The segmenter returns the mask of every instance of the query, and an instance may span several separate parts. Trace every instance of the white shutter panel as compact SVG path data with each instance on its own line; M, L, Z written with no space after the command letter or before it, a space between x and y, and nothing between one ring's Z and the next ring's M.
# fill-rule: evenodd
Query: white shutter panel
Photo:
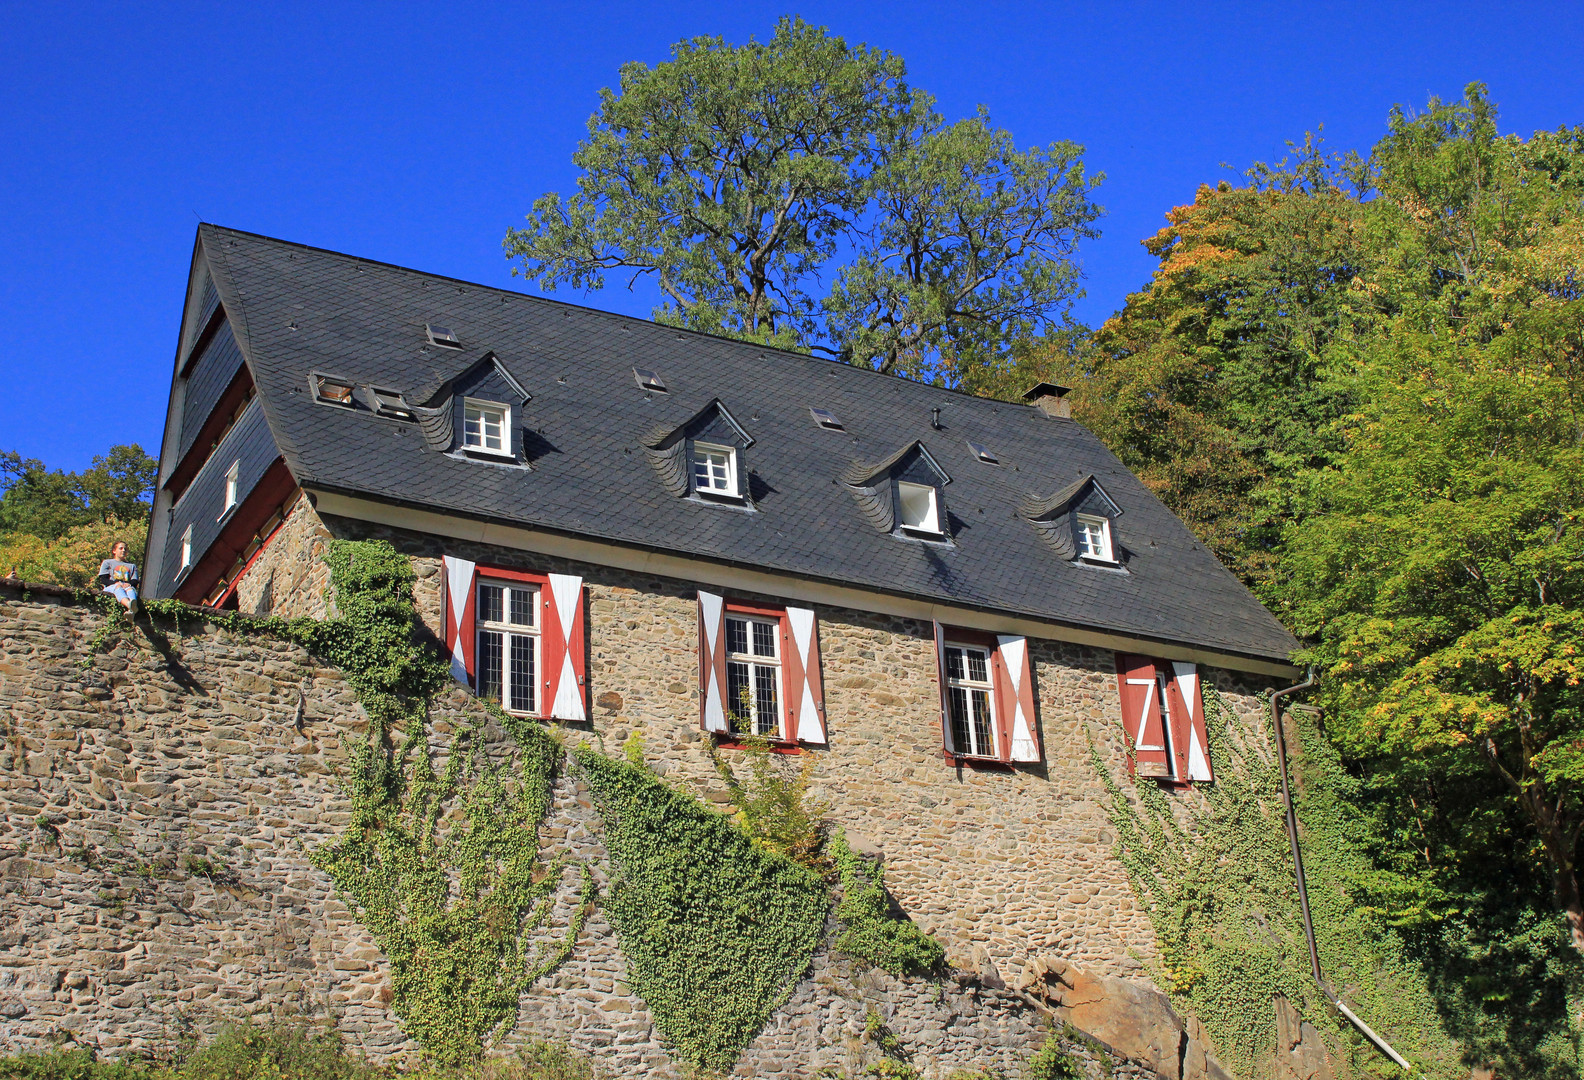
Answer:
M586 721L583 679L586 664L584 660L583 590L581 576L548 574L548 591L553 618L545 621L544 634L556 636L546 650L548 693L551 703L548 713L552 718L575 721Z
M796 685L789 688L789 700L795 720L793 727L794 737L797 741L822 745L827 742L823 703L816 616L813 610L788 606L786 610L787 623L796 653Z
M724 734L729 730L724 708L725 686L725 655L724 600L721 595L699 590L698 595L699 613L700 685L702 726L709 731Z
M474 647L472 640L473 628L475 562L444 555L443 559L446 618L446 642L451 654L451 673L456 680L465 684L470 683L470 662Z
M998 635L997 641L1010 687L1005 708L1012 716L1010 759L1015 762L1036 762L1040 760L1039 748L1034 736L1033 690L1031 668L1027 639L1021 636Z

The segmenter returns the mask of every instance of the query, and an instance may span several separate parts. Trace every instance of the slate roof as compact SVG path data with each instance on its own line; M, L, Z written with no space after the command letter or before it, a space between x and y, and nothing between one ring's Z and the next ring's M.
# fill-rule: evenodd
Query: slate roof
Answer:
M217 289L254 376L271 429L291 471L301 485L897 594L1283 662L1298 643L1091 432L1072 420L1051 418L1032 406L989 400L864 370L205 224L199 234ZM532 470L505 468L435 453L414 425L315 404L307 388L310 370L408 392L431 390L478 361L490 351L531 395L520 420L538 435ZM640 445L660 425L681 425L717 396L756 440L744 456L753 480L754 512L717 507L666 492ZM920 440L953 478L944 491L955 538L950 546L899 539L869 525L840 478L857 462L881 462ZM1114 523L1115 543L1130 552L1125 573L1057 558L1017 510L1030 498L1045 498L1092 475L1125 512ZM428 344L424 323L444 324L461 336L461 351ZM634 382L633 366L656 370L671 392L647 394ZM835 412L846 431L823 430L810 418L810 406ZM998 456L999 467L976 460L965 442L980 442ZM941 430L931 427L931 408L939 406Z

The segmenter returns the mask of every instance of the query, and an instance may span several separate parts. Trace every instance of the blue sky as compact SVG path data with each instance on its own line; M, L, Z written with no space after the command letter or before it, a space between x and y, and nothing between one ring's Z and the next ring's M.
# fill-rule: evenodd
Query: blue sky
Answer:
M6 59L0 70L0 446L74 470L113 443L134 441L157 453L195 224L201 219L481 282L516 287L499 242L540 193L574 186L570 157L601 86L613 85L623 61L662 62L672 42L695 35L768 36L778 15L789 12L904 57L913 83L935 94L949 119L983 106L1024 145L1069 139L1085 144L1089 169L1104 172L1102 236L1082 251L1088 291L1077 317L1097 325L1148 279L1153 262L1138 244L1202 183L1233 175L1323 124L1329 146L1365 149L1381 135L1391 105L1422 106L1431 94L1456 98L1469 80L1486 81L1510 132L1584 123L1584 81L1577 64L1584 6L1528 4L1056 4L666 3L134 5L25 4L0 5ZM645 316L651 301L613 284L601 293L559 297Z

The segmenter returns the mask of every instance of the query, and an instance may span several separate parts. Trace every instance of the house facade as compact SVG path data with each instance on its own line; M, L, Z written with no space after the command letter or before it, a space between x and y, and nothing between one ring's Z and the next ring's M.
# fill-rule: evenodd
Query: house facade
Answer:
M205 225L199 228L172 387L145 578L153 594L265 614L328 616L335 606L321 554L330 538L386 538L414 561L420 614L451 655L453 676L472 692L616 747L636 732L658 771L723 801L708 749L729 755L752 733L789 755L816 755L815 779L837 822L886 856L887 883L908 913L943 940L959 965L1014 970L1026 956L1056 953L1118 975L1138 973L1154 954L1154 936L1115 855L1103 775L1133 773L1187 801L1216 778L1205 701L1212 686L1240 725L1258 731L1262 692L1291 679L1293 639L1097 439L1068 416L1061 387L1035 386L1022 404L991 401L867 371Z

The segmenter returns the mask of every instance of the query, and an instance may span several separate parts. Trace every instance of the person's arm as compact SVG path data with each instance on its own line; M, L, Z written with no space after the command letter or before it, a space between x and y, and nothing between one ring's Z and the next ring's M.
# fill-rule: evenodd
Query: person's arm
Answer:
M99 586L102 588L108 587L111 581L111 577L109 565L109 560L103 560L101 564L97 579Z

